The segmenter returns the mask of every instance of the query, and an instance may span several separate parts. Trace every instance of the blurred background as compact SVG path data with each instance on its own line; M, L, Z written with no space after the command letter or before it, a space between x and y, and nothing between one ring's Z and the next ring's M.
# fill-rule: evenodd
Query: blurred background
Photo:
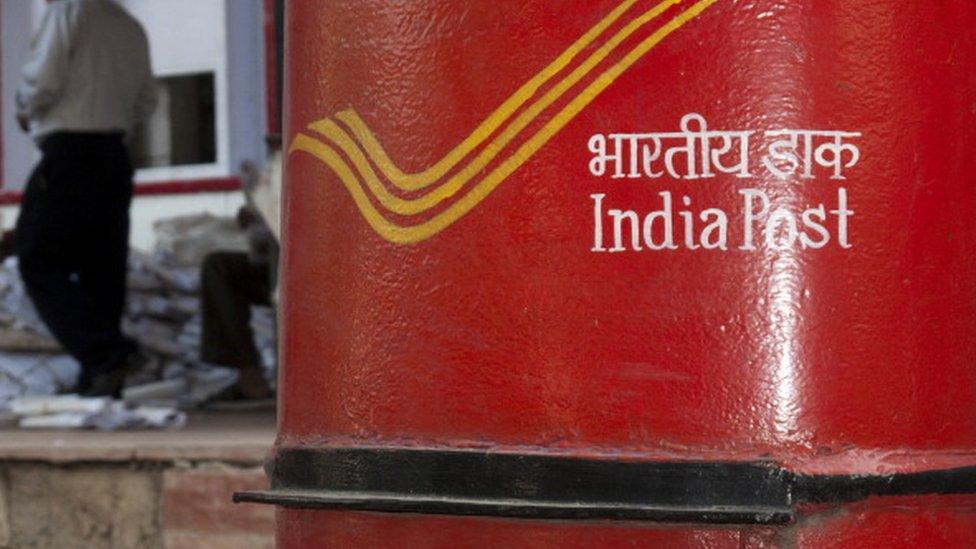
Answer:
M244 206L252 213L275 208L280 178L276 163L280 145L283 0L117 0L147 31L158 90L158 107L132 138L130 148L137 170L132 208L128 301L123 323L125 333L138 343L147 361L129 380L124 402L111 406L70 398L79 370L40 323L20 282L11 243L24 188L41 154L30 137L18 128L13 115L17 85L47 3L43 0L1 0L0 5L0 128L0 225L5 232L0 287L0 547L273 547L273 509L230 503L235 490L261 489L267 483L261 466L274 438L274 398L227 402L215 397L231 383L232 372L200 361L200 272L207 255L226 250L245 252L253 245ZM276 372L274 307L253 306L248 317L268 380L273 386ZM277 218L260 222L277 225Z
M132 244L140 250L150 250L154 244L152 224L162 218L207 211L216 215L233 216L243 201L239 188L239 170L244 160L264 164L269 136L275 140L280 133L280 103L281 15L283 0L122 0L118 2L140 21L149 36L153 69L159 81L159 106L134 143L133 153L139 166L137 197L133 206ZM41 22L45 4L44 0L5 0L0 7L0 51L2 62L2 102L0 108L3 124L2 159L2 207L3 227L10 228L16 220L18 198L40 153L29 138L13 122L13 105L20 72L29 54L31 36Z

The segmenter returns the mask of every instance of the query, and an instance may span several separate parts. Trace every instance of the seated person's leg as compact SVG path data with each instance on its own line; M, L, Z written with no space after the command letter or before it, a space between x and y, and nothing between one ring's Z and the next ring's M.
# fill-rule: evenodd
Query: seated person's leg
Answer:
M270 274L268 266L251 262L246 253L230 252L216 252L207 256L202 267L201 294L203 319L201 349L201 360L213 364L236 368L241 372L237 388L240 396L247 398L264 398L273 395L264 377L259 353L255 346L253 333L250 324L250 309L253 304L268 304L270 295Z

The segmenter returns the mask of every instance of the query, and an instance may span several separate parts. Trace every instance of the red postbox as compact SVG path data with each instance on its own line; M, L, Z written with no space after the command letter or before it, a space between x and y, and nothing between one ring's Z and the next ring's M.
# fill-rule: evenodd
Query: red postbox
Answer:
M906 2L899 0L707 0L477 1L308 0L288 5L285 230L280 434L270 469L273 490L240 498L279 504L279 540L283 547L870 546L976 546L976 195L970 163L976 140L976 11L970 1Z

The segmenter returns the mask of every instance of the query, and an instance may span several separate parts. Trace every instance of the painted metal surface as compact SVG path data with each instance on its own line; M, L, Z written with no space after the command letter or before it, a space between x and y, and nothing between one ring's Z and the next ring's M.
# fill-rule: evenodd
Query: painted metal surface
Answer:
M280 446L456 448L624 459L773 460L800 474L904 473L976 465L976 203L969 153L976 144L976 12L966 0L682 1L478 1L311 0L289 3L287 18L286 188ZM791 527L747 529L558 524L280 510L280 539L287 548L312 545L369 546L400 538L411 546L690 545L974 545L971 497L876 498L851 505L810 508ZM746 159L746 170L720 169Z

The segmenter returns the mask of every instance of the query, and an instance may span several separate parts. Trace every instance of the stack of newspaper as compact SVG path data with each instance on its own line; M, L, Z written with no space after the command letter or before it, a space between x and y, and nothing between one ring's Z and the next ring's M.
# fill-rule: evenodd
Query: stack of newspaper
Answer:
M39 319L23 287L14 257L0 264L0 419L13 417L24 427L48 426L51 420L63 427L137 426L143 420L146 426L156 426L155 416L139 419L137 404L171 410L192 408L200 405L236 382L236 371L202 363L199 354L202 326L199 293L200 267L206 254L218 250L243 250L247 246L246 237L231 219L200 215L165 220L156 224L157 247L151 254L134 250L130 253L127 307L123 323L124 332L136 342L147 359L141 371L130 373L125 398L128 405L114 403L94 411L88 408L96 404L64 396L74 390L80 369L75 361L63 352ZM256 344L263 359L268 377L273 380L275 365L275 325L273 309L255 306L251 314ZM25 397L56 397L44 405L68 407L50 418L51 414L10 414L10 403ZM178 421L166 421L166 427L180 426Z

